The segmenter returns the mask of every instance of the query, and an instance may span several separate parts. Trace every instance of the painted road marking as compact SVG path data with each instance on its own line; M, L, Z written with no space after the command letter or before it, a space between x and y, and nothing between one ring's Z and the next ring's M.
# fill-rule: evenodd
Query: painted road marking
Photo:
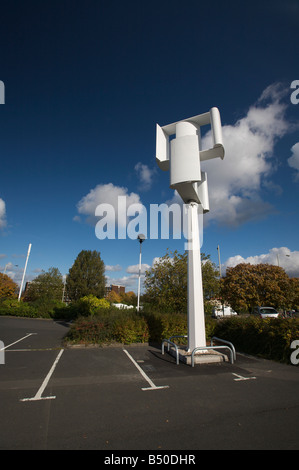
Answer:
M235 376L238 377L234 379L234 381L251 380L256 379L256 377L244 377L235 373L233 373L231 374Z
M54 362L49 372L43 382L41 386L34 397L21 399L20 401L24 402L27 401L34 401L51 399L55 399L57 397L55 396L42 397L42 395L54 371L61 356L64 351L64 349L62 349L59 353Z
M154 390L160 389L169 388L169 386L156 386L150 378L146 375L144 371L137 363L133 358L128 352L127 350L123 349L123 350L127 355L129 358L133 363L145 380L149 383L150 387L142 388L143 391Z
M27 334L27 335L12 343L0 349L0 351L4 350L17 343L23 340L32 335L36 335L38 333L31 333Z

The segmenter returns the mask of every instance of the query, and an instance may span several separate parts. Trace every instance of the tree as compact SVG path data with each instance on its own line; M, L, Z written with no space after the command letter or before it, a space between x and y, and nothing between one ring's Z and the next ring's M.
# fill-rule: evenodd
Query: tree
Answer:
M291 278L290 281L290 304L288 308L293 308L297 310L299 309L299 278Z
M83 297L91 294L99 298L103 298L105 291L105 285L106 281L104 273L105 269L105 265L101 258L100 253L96 251L86 250L82 250L78 255L73 265L69 271L66 282L66 289L68 297L73 301L75 301Z
M17 285L8 275L1 273L0 274L0 297L1 299L10 298L15 298L17 295L18 286Z
M187 312L187 263L188 253L180 254L176 251L172 253L166 253L151 269L146 272L145 283L146 292L144 300L150 303L165 311L178 312ZM219 280L217 279L218 273L214 264L210 261L209 256L202 253L202 268L203 290L204 299L206 300L218 294L219 288Z
M290 279L282 268L277 266L266 264L262 264L252 265L248 263L242 263L234 267L227 268L226 275L222 280L221 291L223 300L229 303L233 309L239 312L246 311L251 311L255 306L262 305L271 306L275 308L288 308L291 301L290 294L291 286Z
M122 293L120 294L121 300L121 302L126 303L124 304L130 305L137 306L137 298L136 294L132 291L128 291L127 293Z
M157 306L160 310L178 312L186 312L187 298L187 256L185 252L182 256L176 251L172 253L168 252L161 258L154 265L150 270L146 271L144 285L145 285L146 293L145 298L147 302Z
M46 272L44 272L31 281L24 295L24 300L27 301L45 300L57 301L61 301L62 297L63 289L63 283L62 276L58 268L52 267Z
M201 257L202 263L202 272L203 292L203 296L206 301L219 296L220 287L218 270L216 266L210 259L210 255L205 255L203 252Z
M112 289L106 297L109 302L114 303L120 303L121 301L121 296L117 293L114 291Z

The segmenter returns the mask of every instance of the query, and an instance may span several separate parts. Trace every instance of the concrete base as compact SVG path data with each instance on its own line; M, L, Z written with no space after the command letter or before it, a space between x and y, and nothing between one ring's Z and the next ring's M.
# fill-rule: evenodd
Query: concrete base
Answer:
M212 349L208 349L206 350L201 350L196 352L194 356L194 364L207 364L214 363L229 362L228 357L224 354ZM188 365L191 365L191 355L192 351L188 351L183 347L178 347L179 358L180 362L182 362ZM176 357L176 351L174 347L170 346L169 351L168 351L172 356Z

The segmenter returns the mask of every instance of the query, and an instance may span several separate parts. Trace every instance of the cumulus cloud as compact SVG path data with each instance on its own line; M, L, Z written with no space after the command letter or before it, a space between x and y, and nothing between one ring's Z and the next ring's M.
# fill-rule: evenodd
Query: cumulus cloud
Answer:
M278 265L283 268L290 277L299 277L299 251L292 251L285 247L278 248L274 248L270 249L268 253L264 254L251 256L244 259L241 255L238 255L231 257L226 261L222 267L224 271L229 267L234 267L240 263L261 264L267 264Z
M137 290L138 274L134 274L130 276L124 276L117 278L106 277L106 281L108 285L119 285L123 286L127 289L133 290Z
M126 268L127 275L121 275L118 277L106 276L106 282L109 286L111 284L124 286L128 290L132 290L137 292L138 281L139 275L139 264L135 265L131 265ZM141 266L141 292L143 289L143 282L145 277L145 273L150 267L148 264L144 263ZM106 270L107 271L117 271L120 269L107 269L108 268L114 268L114 266L106 266ZM116 265L116 267L120 267L120 265Z
M137 174L137 176L140 182L139 187L140 190L142 190L146 191L150 189L152 185L153 181L153 178L156 171L155 169L150 169L147 165L143 164L139 161L135 166L134 168Z
M127 208L134 204L136 209L142 212L143 208L139 195L132 192L129 195L128 188L116 186L111 183L106 184L99 184L80 200L77 205L78 214L85 216L85 221L94 226L99 219L95 215L95 211L98 206L102 204L106 204L111 206L112 210L107 213L106 221L109 221L110 216L112 222L122 221L123 225L126 225L127 220L126 218ZM125 197L126 206L125 209L118 219L119 199L120 195ZM73 220L77 221L81 220L77 214Z
M116 265L105 265L105 270L108 271L115 272L120 271L122 270L122 266L118 264Z
M127 267L126 272L132 274L139 274L139 264L135 265L132 265ZM141 274L142 274L146 273L144 272L150 269L150 265L143 263L145 264L141 264Z
M5 228L7 224L6 219L6 206L4 200L0 198L0 229L1 229Z
M4 272L5 270L5 274L15 281L17 283L19 283L22 277L23 269L23 268L18 266L18 265L11 263L13 262L9 262L4 265L6 266L0 267L0 269ZM1 258L1 254L0 256Z
M295 175L295 180L298 181L299 181L299 142L294 145L293 145L291 149L292 155L289 159L288 157L288 163L290 167L295 169L297 171Z
M277 166L273 156L274 147L278 139L284 136L292 127L286 119L285 114L287 106L282 102L285 92L281 85L275 84L269 86L254 105L250 107L246 115L233 125L223 125L223 138L225 149L225 160L215 159L203 163L202 167L208 172L210 211L206 216L209 221L215 220L221 224L236 226L250 220L260 219L274 210L272 206L261 198L261 190L263 186L269 189L271 185L270 178ZM209 148L211 144L211 131L202 138L203 148Z

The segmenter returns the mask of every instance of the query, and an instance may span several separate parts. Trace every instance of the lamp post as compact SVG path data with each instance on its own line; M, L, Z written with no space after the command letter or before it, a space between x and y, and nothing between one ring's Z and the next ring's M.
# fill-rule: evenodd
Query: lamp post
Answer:
M142 251L141 246L143 242L145 239L145 235L143 234L139 234L137 238L139 240L140 246L139 263L139 270L138 283L138 287L137 304L137 310L139 313L140 305L140 287L141 269L141 263Z
M221 268L220 253L220 248L218 244L217 248L218 254L219 270L219 276L220 280L222 276L221 273Z
M63 287L62 300L60 301L64 302L65 292L66 284L66 280L67 276L66 274L62 276L63 283Z
M18 299L19 302L20 300L22 291L25 277L28 261L31 249L32 244L30 242L28 249L26 261L21 284L20 287Z
M222 141L222 134L220 114L218 108L211 108L209 112L199 115L161 127L157 124L156 133L156 160L159 167L164 171L170 170L170 188L175 189L187 206L188 220L188 352L200 347L206 347L206 343L204 309L200 249L198 219L198 210L204 213L209 211L207 172L201 171L201 162L209 160L217 157L224 158L224 149ZM206 150L201 150L201 138L200 127L208 124L211 124L211 131L213 147ZM176 138L169 139L173 134Z
M13 266L18 267L18 265L11 265L10 261L9 263L6 264L4 270L3 274L6 274L7 267L10 265Z

